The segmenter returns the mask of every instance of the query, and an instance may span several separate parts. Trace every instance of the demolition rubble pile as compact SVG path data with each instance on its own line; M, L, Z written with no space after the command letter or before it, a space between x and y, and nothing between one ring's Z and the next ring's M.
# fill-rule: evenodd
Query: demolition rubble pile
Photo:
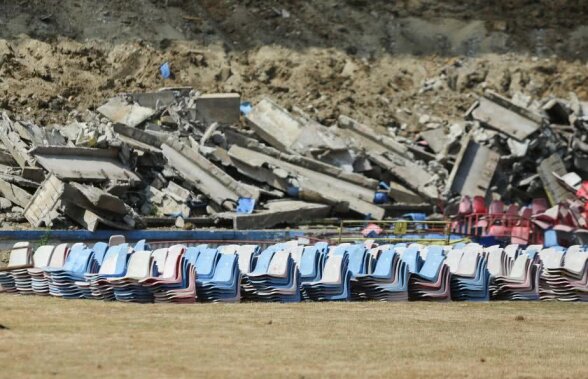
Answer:
M330 216L380 219L412 209L431 211L456 195L478 195L524 202L545 190L554 203L570 194L559 181L568 182L572 171L578 181L588 176L588 104L575 99L532 101L519 94L512 101L489 92L477 101L468 112L465 121L451 125L430 122L422 116L423 131L412 141L395 136L394 128L380 130L342 115L334 126L321 125L298 108L287 110L267 98L252 106L241 102L239 94L201 94L189 88L172 88L149 93L125 94L111 99L94 111L72 112L68 125L52 125L42 128L15 115L2 114L0 121L0 207L6 222L28 222L34 227L63 227L74 223L90 230L100 227L125 229L174 225L185 228L191 225L224 226L242 229L270 227L322 219Z

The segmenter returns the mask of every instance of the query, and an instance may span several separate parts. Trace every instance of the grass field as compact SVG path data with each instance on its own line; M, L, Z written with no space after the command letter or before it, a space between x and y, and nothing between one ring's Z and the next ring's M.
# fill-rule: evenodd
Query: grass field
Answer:
M245 377L488 377L588 377L588 305L560 303L365 303L239 304L139 305L83 300L69 301L51 298L0 295L0 360L0 378L42 377Z

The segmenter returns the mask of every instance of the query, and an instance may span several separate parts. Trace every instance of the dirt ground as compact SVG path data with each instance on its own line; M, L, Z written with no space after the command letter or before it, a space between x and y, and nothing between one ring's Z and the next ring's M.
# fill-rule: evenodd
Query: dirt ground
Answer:
M79 377L82 372L85 377L367 377L447 377L459 378L504 377L510 378L587 377L588 372L585 362L588 349L584 340L588 330L588 315L586 304L532 302L524 303L357 303L247 304L139 305L83 300L75 301L47 298L0 295L0 377Z
M554 96L566 97L574 90L581 99L588 99L588 28L585 24L588 14L588 3L580 0L540 1L452 1L410 0L390 2L382 1L184 1L108 1L71 0L59 1L0 2L0 107L44 125L65 122L70 111L96 108L114 93L151 90L165 86L192 86L203 92L236 91L254 102L268 95L287 107L299 106L326 125L331 125L341 113L373 125L388 126L404 125L403 134L419 130L421 115L446 123L460 118L478 94L488 87L509 96L520 91L533 97ZM158 66L164 62L171 63L174 79L163 81L158 74Z

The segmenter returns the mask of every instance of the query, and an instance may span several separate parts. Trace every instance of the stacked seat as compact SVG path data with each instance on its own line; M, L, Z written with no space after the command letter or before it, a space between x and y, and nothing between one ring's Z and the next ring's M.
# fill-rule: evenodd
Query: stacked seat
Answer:
M481 246L469 246L464 249L462 254L459 255L459 260L456 266L448 262L449 271L451 272L451 296L452 300L471 301L489 301L489 286L490 274L487 267L488 263L488 258ZM452 258L448 255L448 261Z
M389 246L387 249L379 253L377 259L373 272L371 274L357 275L351 279L352 299L365 300L398 301L408 299L408 266L401 260L400 255L393 246Z
M274 252L266 266L265 261L260 263L259 259L254 271L248 277L248 285L250 289L250 299L256 301L289 302L297 302L301 301L300 274L298 267L291 255L289 249Z
M409 300L432 300L445 301L450 300L450 275L449 267L443 263L446 259L442 247L438 246L430 246L425 249L426 258L424 263L418 272L411 275L409 282Z
M544 271L543 278L545 282L551 290L554 298L563 301L588 301L588 252L578 248L571 248L565 253L562 267L558 268L549 268Z
M47 278L45 277L44 270L49 268L54 269L62 268L70 251L67 243L64 243L56 246L53 250L49 262L44 266L29 268L27 271L31 278L31 289L35 295L48 296L49 294L49 286Z
M30 268L32 263L31 250L31 245L27 242L17 242L11 250L7 267L0 269L0 292L16 293L18 292L14 278L12 274L15 270L19 270Z
M557 275L549 274L555 272L563 267L564 259L564 251L552 248L545 248L538 253L542 264L542 268L539 280L539 292L541 300L556 300L558 297L558 285L552 286L549 280L562 278L558 273Z
M322 276L320 280L313 282L307 282L302 284L302 288L310 300L319 301L345 301L350 299L351 292L350 287L351 273L349 270L349 255L345 252L341 254L337 253L331 249L327 257Z
M508 275L495 277L491 294L491 299L502 300L539 300L539 276L541 271L539 257L535 250L531 250L523 252L516 258Z
M47 267L51 259L51 255L56 247L52 245L43 245L36 249L32 257L33 261L33 268L24 268L12 270L11 274L14 280L15 286L19 294L26 295L30 295L34 294L32 286L32 278L30 272L28 271L34 268Z
M196 281L198 297L200 301L215 302L237 302L240 300L241 276L239 268L239 256L233 253L220 253L214 254L211 249L207 249L200 254L195 270L199 273L200 262L205 262L208 267L208 262L215 261L212 275L201 276L199 275ZM210 256L206 257L207 253Z
M153 252L149 251L135 251L129 258L126 274L120 277L111 277L106 279L113 290L113 295L117 301L127 302L148 303L153 302L153 296L151 292L138 283L142 280L157 275L156 258L160 259L167 256L167 248L163 249L159 249Z
M107 300L115 300L113 288L106 279L111 278L124 276L126 271L129 248L127 243L110 247L104 243L96 243L93 248L98 261L103 256L100 267L97 273L88 273L84 275L84 281L75 282L80 291L84 292L84 297L92 299Z
M253 269L248 272L242 270L241 291L242 300L253 300L255 288L250 281L250 275L262 275L266 273L269 267L272 257L277 251L289 248L289 246L285 244L279 243L280 244L275 244L268 247L262 251L256 256L254 256Z
M196 299L196 292L195 281L196 273L193 263L197 256L193 253L186 257L183 256L187 248L183 245L175 245L170 247L165 262L161 276L155 277L150 277L140 280L139 283L152 294L154 301L159 302L164 302L193 303Z
M44 270L45 275L48 281L50 295L67 299L84 298L89 292L79 289L75 282L83 280L86 273L90 273L94 271L97 265L94 259L94 251L84 245L74 245L71 250L64 265L61 269L56 269L48 268Z

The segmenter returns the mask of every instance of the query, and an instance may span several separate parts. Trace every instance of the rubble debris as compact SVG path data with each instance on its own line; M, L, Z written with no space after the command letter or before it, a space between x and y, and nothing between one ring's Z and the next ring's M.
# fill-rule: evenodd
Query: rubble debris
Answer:
M104 181L108 180L135 183L141 182L141 178L122 163L118 157L119 153L119 149L103 149L57 146L49 146L45 147L37 147L30 151L35 157L40 165L48 171L54 174L63 180L74 180L78 179L92 181Z
M462 195L474 196L478 195L486 197L499 162L499 154L484 146L473 141L471 134L464 138L462 149L458 155L448 180L448 188L451 193L458 193Z
M60 180L54 175L50 175L32 197L24 209L24 216L32 226L37 227L45 226L49 227L53 226L54 221L58 218L60 214L59 210L61 206L61 200L65 192L65 183Z
M557 205L569 199L573 199L574 197L573 193L569 191L559 182L558 178L562 177L568 174L563 161L557 154L553 154L542 161L537 170L542 182L543 182L545 191L548 199L551 205Z
M195 111L196 119L206 124L210 124L214 122L230 125L238 123L240 116L240 95L236 93L223 93L219 94L205 94L201 95L197 98L195 103L196 107Z
M472 118L519 141L522 141L528 138L540 128L543 121L542 117L527 109L520 107L503 97L490 91L486 91L485 95L467 112Z
M571 201L588 178L588 121L586 105L572 94L568 100L558 98L534 99L516 91L512 101L488 91L469 109L465 120L444 120L425 111L402 110L390 124L371 127L345 116L328 119L335 124L326 126L306 112L315 112L311 107L284 108L268 98L244 108L238 93L203 95L190 87L179 87L144 93L123 94L107 101L98 111L72 111L66 124L41 127L3 112L0 123L0 209L8 215L3 220L26 220L35 227L77 224L91 230L101 227L129 229L146 225L182 227L231 225L235 228L258 228L303 223L312 224L313 220L343 218L382 219L419 210L430 214L441 209L451 209L455 195L478 196L523 205L538 197L548 197L553 206ZM571 206L579 215L583 205Z
M364 215L369 215L377 219L383 219L385 210L373 204L375 190L359 186L334 177L299 166L247 149L234 145L229 149L229 154L238 170L255 180L266 183L275 188L309 201L326 202L332 204L347 203L350 209Z
M22 207L26 207L26 206L30 200L31 196L29 193L16 185L8 182L0 178L0 194L5 198L9 200L13 203L18 205Z
M294 200L275 200L267 203L264 209L259 210L253 214L217 213L215 217L221 219L227 219L232 220L234 229L251 229L270 228L279 225L298 222L310 219L320 219L325 217L331 212L331 207L327 205Z
M348 149L345 143L332 133L330 132L328 128L316 122L306 122L306 120L296 117L281 107L265 97L246 116L248 123L257 134L272 146L283 152L305 155L310 154L317 155L325 152L330 153Z
M136 127L154 115L156 111L150 108L139 106L141 105L127 103L122 97L114 97L105 104L97 108L97 111L115 123L119 123L131 127Z
M259 193L255 193L234 179L219 168L196 151L186 146L175 142L169 141L170 145L166 144L162 145L162 150L169 163L177 170L184 179L192 184L201 192L207 196L220 207L230 210L235 210L239 197L259 198Z

